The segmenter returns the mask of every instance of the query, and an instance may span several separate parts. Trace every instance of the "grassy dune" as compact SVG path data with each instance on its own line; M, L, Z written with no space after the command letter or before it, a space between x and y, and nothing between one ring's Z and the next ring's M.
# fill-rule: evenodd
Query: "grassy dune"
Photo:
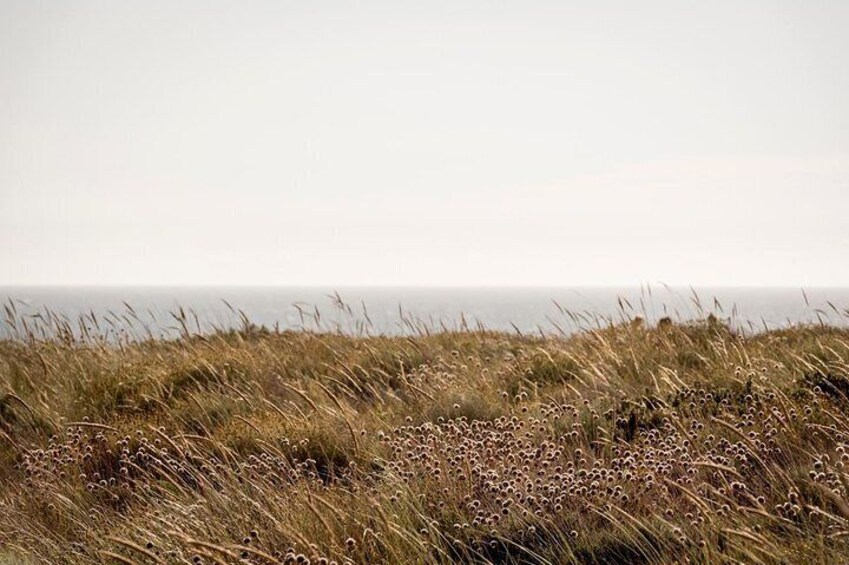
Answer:
M359 338L306 332L278 333L254 329L197 337L116 344L66 339L0 341L0 563L678 563L840 563L849 561L849 485L844 469L849 451L849 330L809 326L742 337L714 318L695 323L647 327L638 320L565 338L528 337L489 332L442 333L408 338Z

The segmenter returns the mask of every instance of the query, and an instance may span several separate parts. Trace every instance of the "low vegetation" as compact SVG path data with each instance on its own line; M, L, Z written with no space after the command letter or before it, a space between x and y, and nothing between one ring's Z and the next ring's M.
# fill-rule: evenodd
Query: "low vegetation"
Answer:
M844 563L849 561L849 330L813 325L743 336L712 316L699 322L647 325L638 319L557 338L479 331L445 332L404 337L353 337L335 333L279 332L256 328L171 339L101 340L92 338L20 336L0 342L0 563L423 563Z

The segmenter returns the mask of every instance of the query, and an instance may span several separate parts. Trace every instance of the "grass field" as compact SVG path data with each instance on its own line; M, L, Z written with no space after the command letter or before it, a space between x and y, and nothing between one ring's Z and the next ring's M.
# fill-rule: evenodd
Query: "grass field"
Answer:
M275 332L254 328L179 339L108 343L94 339L20 339L0 341L0 563L783 563L849 563L849 398L849 331L826 326L800 327L743 337L712 317L686 325L665 320L655 328L636 320L560 338L473 331L404 337L358 337L305 332Z

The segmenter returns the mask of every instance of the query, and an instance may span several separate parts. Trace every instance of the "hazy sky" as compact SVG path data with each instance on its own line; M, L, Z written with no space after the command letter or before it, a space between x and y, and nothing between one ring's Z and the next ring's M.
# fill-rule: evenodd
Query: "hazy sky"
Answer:
M667 283L698 284L849 285L849 2L791 2L568 2L403 2L181 2L48 2L0 0L0 284L283 284L542 285Z

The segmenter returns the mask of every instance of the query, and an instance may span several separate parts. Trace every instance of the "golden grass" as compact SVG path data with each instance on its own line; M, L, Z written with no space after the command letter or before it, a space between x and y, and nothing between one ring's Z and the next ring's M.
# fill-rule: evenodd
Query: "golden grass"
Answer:
M828 327L799 327L744 337L712 318L688 324L665 323L654 329L636 321L583 332L570 337L531 337L481 331L398 337L353 337L330 333L274 332L254 328L167 340L153 338L112 342L64 334L54 339L29 336L0 342L0 563L687 563L836 563L849 561L849 398L849 331Z

